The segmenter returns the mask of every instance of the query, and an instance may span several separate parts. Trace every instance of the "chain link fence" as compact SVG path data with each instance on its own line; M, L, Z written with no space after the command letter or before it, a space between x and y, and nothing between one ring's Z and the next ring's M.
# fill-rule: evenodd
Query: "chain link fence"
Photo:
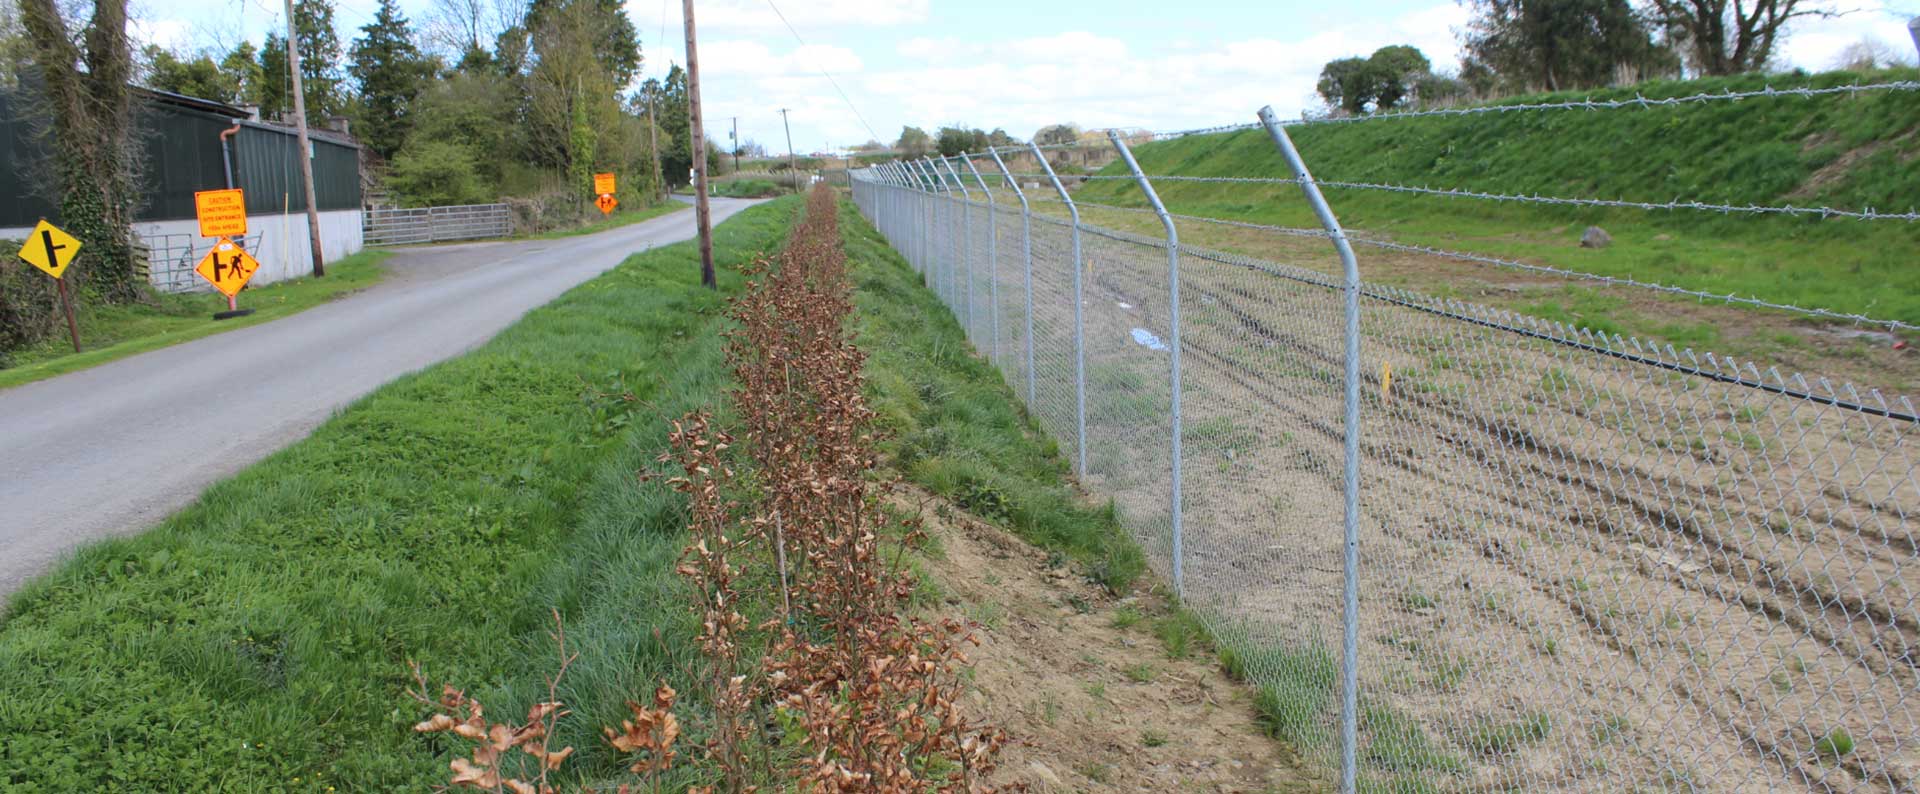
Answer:
M1351 791L1920 791L1920 464L1910 400L1409 291L1328 268L1179 245L1172 215L1164 239L1085 224L1057 179L1022 183L995 150L984 156L885 164L852 172L854 201L954 312L978 351L992 360L1093 493L1113 500L1123 521L1250 684L1275 732ZM1322 236L1330 260L1347 239L1328 209ZM1033 210L1043 200L1065 202L1066 218ZM1291 144L1271 123L1278 158ZM1317 199L1303 164L1295 179Z

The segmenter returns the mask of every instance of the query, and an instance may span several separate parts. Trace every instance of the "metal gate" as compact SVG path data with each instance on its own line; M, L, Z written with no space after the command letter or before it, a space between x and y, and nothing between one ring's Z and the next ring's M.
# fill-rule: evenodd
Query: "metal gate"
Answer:
M513 234L513 219L509 204L493 204L448 206L413 209L386 208L369 210L363 214L363 234L365 246L388 246L503 237Z

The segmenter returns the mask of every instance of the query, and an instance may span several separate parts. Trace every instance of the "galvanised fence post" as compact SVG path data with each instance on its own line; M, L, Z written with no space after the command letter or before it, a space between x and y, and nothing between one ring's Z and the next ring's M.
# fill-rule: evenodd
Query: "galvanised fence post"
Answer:
M1076 206L1038 145L1030 140L1029 147L1070 212L1071 220L1072 275L1074 298L1074 341L1075 375L1076 472L1083 476L1086 474L1086 440L1085 360L1082 270L1080 232L1080 217Z
M997 285L998 281L997 262L997 213L993 194L970 157L963 153L963 158L986 197L989 220L990 235L989 244L989 297L990 303L989 320L992 328L991 337L991 359L996 367L1000 366L1000 338L998 318L998 298ZM969 293L971 298L972 291L970 282Z
M1171 445L1172 576L1176 596L1184 600L1182 441L1182 388L1179 262L1180 258L1178 234L1171 218L1147 177L1140 168L1119 132L1110 129L1109 137L1161 221L1166 231L1169 267L1170 325Z
M1294 145L1270 105L1257 114L1292 171L1304 195L1333 242L1343 264L1345 362L1344 469L1344 574L1341 793L1354 794L1357 785L1358 599L1359 446L1360 336L1359 311L1360 280L1357 262L1346 236Z
M989 147L988 151L1020 201L1022 208L1025 297L1025 334L1024 351L1026 371L1027 403L1030 409L1036 409L1036 379L1034 369L1032 247L1030 206L1018 182L994 147Z
M945 230L951 226L951 190L936 160L928 157L927 167L939 190L935 203L935 227ZM935 262L940 263L940 273L935 275L936 283L935 290L949 310L953 310L951 283L954 264L950 253L929 242L929 251Z
M927 181L927 170L924 163L913 161L916 198L920 199L920 215L924 215L924 221L920 226L920 245L916 245L920 250L920 277L928 288L933 288L933 252L927 246L933 235L933 184Z
M929 265L929 287L946 303L946 280L942 273L944 258L938 251L936 230L942 228L945 220L947 186L930 156L922 164L928 176L929 225L926 231L927 240L925 244Z
M964 314L966 336L974 342L974 318L972 294L973 274L971 255L971 194L967 189L962 178L952 163L952 158L942 158L941 161L951 174L963 197L961 206L962 224L962 233L960 237L959 260L966 268L966 296ZM952 274L953 282L952 291L957 300L960 286L957 272ZM961 314L960 310L956 306L956 314Z

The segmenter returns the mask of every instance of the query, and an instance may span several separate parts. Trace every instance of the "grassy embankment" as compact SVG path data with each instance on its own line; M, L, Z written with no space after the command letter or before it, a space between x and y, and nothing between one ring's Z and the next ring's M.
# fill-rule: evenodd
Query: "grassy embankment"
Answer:
M645 252L530 314L477 351L389 384L350 407L298 444L209 489L196 503L141 536L94 545L14 595L0 637L0 787L10 791L417 791L446 780L445 743L410 730L422 713L406 696L408 659L419 660L431 680L468 682L495 714L512 715L546 694L540 678L553 667L549 609L565 615L569 647L581 653L560 695L576 711L561 738L581 749L567 769L589 779L612 772L615 761L596 731L626 715L624 700L662 678L678 681L694 630L672 564L681 549L681 500L661 485L635 487L634 475L666 447L664 416L710 403L727 381L717 331L725 295L739 287L737 264L781 244L799 202L782 200L751 209L715 229L722 292L699 289L689 242Z
M1491 192L1663 202L1672 200L1907 211L1920 195L1920 106L1911 92L1884 91L1812 98L1763 98L1605 111L1536 111L1298 126L1289 131L1317 179L1387 183ZM1436 246L1595 273L1920 323L1920 273L1907 261L1920 240L1920 223L1727 215L1709 212L1569 208L1328 187L1328 199L1346 227L1405 243ZM1405 267L1404 257L1362 247L1362 267L1370 279L1491 303L1599 330L1655 337L1678 344L1715 345L1724 329L1711 322L1675 323L1642 296L1575 282L1463 295L1457 272ZM1197 176L1284 177L1288 171L1262 129L1144 144L1135 151L1146 173ZM1316 226L1296 187L1283 184L1184 183L1162 180L1155 187L1173 212L1294 227ZM1913 69L1867 75L1761 76L1650 83L1628 89L1524 97L1511 102L1681 96L1709 92L1915 79ZM1098 180L1079 189L1079 200L1126 206L1145 206L1130 181ZM1600 225L1615 238L1610 247L1584 250L1577 243L1586 225ZM1158 232L1152 217L1108 213L1095 222ZM1478 279L1496 283L1525 278L1501 268L1470 266ZM1746 346L1754 352L1797 345L1792 336L1776 333ZM1182 236L1201 236L1200 224L1185 223ZM1117 162L1100 173L1126 174Z
M331 264L325 279L293 279L242 291L238 305L255 311L253 315L221 321L211 320L212 313L227 310L226 299L216 293L156 294L151 303L120 305L76 304L76 315L84 352L75 354L65 328L27 348L5 353L8 366L0 371L0 388L15 386L103 364L111 361L230 330L279 319L374 285L386 274L379 264L388 254L371 249Z

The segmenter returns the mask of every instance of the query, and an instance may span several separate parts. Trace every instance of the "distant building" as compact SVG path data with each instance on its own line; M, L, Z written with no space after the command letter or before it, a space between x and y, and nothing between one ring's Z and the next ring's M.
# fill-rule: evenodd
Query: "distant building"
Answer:
M150 250L149 276L158 288L173 292L207 287L191 270L213 241L198 235L193 199L195 191L239 187L245 191L250 224L243 245L262 263L252 282L258 284L306 275L312 270L296 129L260 121L248 108L137 87L135 120L145 153L141 177L144 201L136 210L133 231ZM52 190L42 188L48 156L29 123L23 119L20 94L0 91L0 212L0 238L22 239L41 217L60 223L58 203ZM359 147L338 123L339 130L309 130L324 259L331 263L363 249Z

